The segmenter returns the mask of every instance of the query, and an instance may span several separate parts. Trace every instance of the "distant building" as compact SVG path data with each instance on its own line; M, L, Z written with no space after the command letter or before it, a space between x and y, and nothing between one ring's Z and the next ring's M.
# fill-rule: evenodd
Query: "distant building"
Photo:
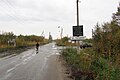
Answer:
M15 48L16 44L16 40L14 39L9 39L8 41L8 45L13 45Z
M120 2L118 8L118 9L116 13L113 13L113 17L112 15L113 20L114 22L115 20L120 27Z

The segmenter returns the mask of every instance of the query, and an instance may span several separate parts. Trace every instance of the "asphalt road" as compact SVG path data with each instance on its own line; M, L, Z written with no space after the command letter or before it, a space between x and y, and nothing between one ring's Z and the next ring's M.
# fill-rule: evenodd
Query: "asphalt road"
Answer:
M52 43L42 46L39 47L39 51L37 55L35 49L29 49L29 50L24 52L19 55L13 57L7 58L8 57L0 59L0 80L63 80L57 63L56 60L58 57L59 50L54 46L55 44L56 43Z

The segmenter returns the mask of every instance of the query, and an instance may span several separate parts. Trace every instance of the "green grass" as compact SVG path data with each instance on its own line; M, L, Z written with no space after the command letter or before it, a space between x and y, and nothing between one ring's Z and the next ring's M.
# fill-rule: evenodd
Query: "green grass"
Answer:
M71 67L71 70L73 74L72 74L74 78L75 76L76 80L119 80L120 78L120 68L118 62L114 63L115 62L111 62L111 59L107 59L102 55L100 54L102 53L96 53L92 48L88 48L81 50L79 54L78 54L76 49L72 48L66 48L68 49L64 49L62 52L62 55L65 60L70 67ZM72 70L72 68L73 68L75 69Z

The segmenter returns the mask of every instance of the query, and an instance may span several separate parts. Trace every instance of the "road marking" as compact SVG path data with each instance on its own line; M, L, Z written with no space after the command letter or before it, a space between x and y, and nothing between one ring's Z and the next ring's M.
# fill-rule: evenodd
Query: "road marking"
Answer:
M23 60L22 64L27 64L27 62L31 60L36 54L32 54L32 55Z
M32 50L32 53L26 54L21 57L24 58L28 56L29 56L35 52L36 51Z
M17 66L21 65L21 62L20 64L15 65L15 67L19 67Z
M16 67L14 67L12 68L7 70L7 74L8 73L14 70Z
M22 64L26 64L28 60L29 62L31 60L34 55L35 57L35 54L33 54L33 55L23 60ZM7 70L7 74L8 73L12 71L17 67L20 65L21 65L21 63L14 66L14 67ZM12 63L16 62L14 61L12 62L10 63ZM27 54L27 56L28 56L28 55Z

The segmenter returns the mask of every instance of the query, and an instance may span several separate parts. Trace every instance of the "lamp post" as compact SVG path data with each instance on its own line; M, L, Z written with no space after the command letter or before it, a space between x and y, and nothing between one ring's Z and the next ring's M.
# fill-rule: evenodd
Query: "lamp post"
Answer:
M57 27L60 28L60 32L59 30L60 34L60 37L62 40L63 28L60 26Z

